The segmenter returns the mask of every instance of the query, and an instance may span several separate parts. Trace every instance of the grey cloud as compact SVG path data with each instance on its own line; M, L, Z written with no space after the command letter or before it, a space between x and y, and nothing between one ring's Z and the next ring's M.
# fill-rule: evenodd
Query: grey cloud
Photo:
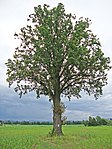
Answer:
M8 89L8 88L3 86L1 87L0 85L0 119L4 119L19 120L32 120L47 121L47 120L51 121L52 119L51 103L48 102L48 98L47 98L44 96L43 95L40 99L36 99L35 95L36 94L32 93L28 95L27 95L20 99L16 93L14 93L12 89Z

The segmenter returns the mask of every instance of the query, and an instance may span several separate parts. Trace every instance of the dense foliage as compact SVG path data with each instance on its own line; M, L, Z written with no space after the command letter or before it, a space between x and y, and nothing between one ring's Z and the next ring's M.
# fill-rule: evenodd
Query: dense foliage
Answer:
M20 95L27 93L29 91L35 90L38 98L40 94L50 95L49 96L52 100L56 90L57 81L59 84L59 92L69 97L73 96L80 97L79 93L82 89L86 91L90 94L91 93L98 97L98 95L102 94L102 87L107 84L107 80L105 70L108 70L110 61L109 58L104 57L104 53L101 51L101 47L99 39L92 32L89 28L91 22L88 18L84 19L82 17L77 21L75 16L72 16L72 14L65 14L65 10L63 4L60 4L56 7L50 10L48 5L44 5L44 7L39 6L34 8L34 14L29 15L28 21L31 21L32 24L22 28L20 33L15 35L21 42L20 46L16 48L14 55L12 60L8 58L7 67L7 73L8 77L7 80L11 86L16 80L17 86L14 91L18 91Z

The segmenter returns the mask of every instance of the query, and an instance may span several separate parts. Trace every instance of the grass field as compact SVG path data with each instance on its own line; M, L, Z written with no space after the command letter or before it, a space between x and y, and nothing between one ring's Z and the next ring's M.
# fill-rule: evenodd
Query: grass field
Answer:
M74 126L64 126L63 129L65 135L62 137L51 137L47 134L51 131L52 127L53 126L30 126L12 125L9 125L5 126L1 126L0 129L0 149L112 149L112 127L106 126L94 127Z

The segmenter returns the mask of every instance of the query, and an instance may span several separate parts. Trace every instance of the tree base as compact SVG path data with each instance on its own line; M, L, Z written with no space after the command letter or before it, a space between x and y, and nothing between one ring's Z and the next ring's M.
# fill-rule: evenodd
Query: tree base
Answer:
M52 133L51 131L51 136L63 136L64 135L61 129L60 128L56 129L53 128Z

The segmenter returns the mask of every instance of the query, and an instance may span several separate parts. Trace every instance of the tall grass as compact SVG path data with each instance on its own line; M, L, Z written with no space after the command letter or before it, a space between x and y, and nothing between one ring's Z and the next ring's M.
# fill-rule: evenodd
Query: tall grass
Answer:
M99 127L94 127L74 126L64 126L63 129L65 135L61 137L50 137L48 134L48 132L50 132L52 128L52 126L25 126L17 125L19 126L13 125L10 125L6 126L0 127L0 149L112 149L112 127L105 126Z

